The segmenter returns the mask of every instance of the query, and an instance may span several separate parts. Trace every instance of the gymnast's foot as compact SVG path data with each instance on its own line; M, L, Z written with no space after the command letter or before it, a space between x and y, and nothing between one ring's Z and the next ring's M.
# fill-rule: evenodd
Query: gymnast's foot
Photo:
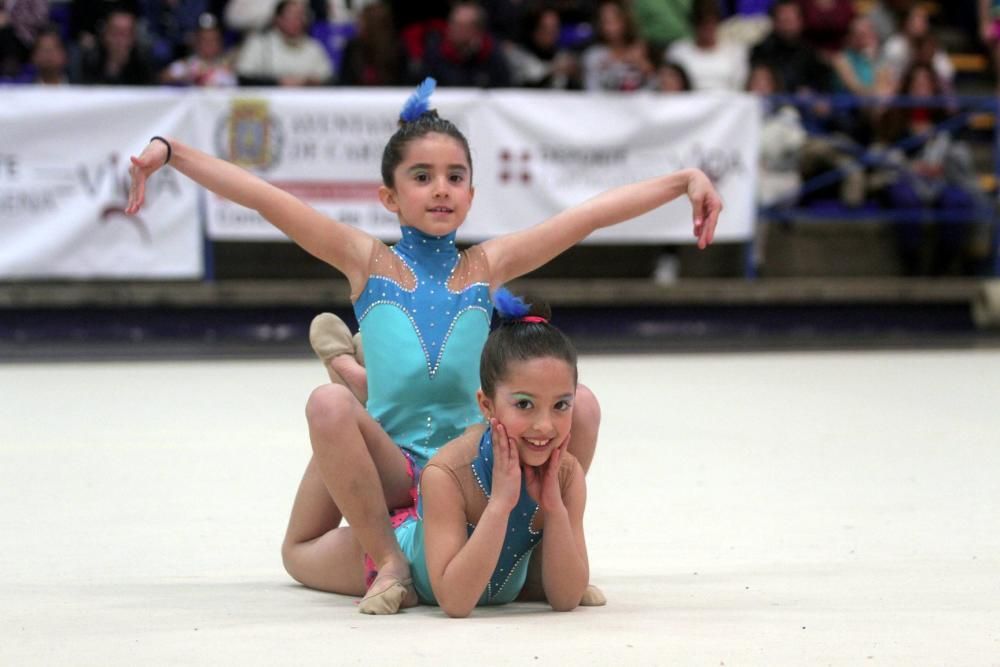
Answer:
M360 333L352 338L350 331L341 319L332 313L321 313L312 320L309 333L310 344L317 356L323 362L332 383L347 386L363 405L367 399L367 377L363 364L363 355L360 350Z
M607 601L605 596L599 588L591 584L588 584L584 592L580 602L580 606L604 606Z
M400 609L416 606L419 602L409 572L408 565L404 564L404 569L400 569L398 573L395 568L388 567L381 569L359 604L359 613L375 615L386 615L398 613Z

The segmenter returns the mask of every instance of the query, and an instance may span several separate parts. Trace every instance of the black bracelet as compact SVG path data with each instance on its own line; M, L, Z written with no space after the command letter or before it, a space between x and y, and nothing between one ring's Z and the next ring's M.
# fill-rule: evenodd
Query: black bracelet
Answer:
M154 141L158 141L162 142L166 147L167 153L166 159L164 164L169 163L172 155L172 148L169 142L164 138L160 136L154 136L150 138L150 142Z

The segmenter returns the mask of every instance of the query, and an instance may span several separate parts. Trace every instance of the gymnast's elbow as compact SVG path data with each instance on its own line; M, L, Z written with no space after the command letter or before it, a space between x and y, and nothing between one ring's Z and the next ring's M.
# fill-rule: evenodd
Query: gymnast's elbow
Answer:
M550 606L554 612L567 612L576 609L579 605L582 595L571 598L567 598L562 600L558 599L553 599L549 600Z
M586 588L586 582L581 586L572 586L562 590L546 590L546 598L553 611L562 612L572 611L579 606Z
M469 616L475 607L477 599L470 599L468 595L461 595L462 591L452 590L438 590L448 588L440 585L439 589L435 589L435 596L439 607L449 618L464 618Z
M469 604L462 601L453 601L439 600L439 606L449 618L465 618L469 616L474 608L475 604Z

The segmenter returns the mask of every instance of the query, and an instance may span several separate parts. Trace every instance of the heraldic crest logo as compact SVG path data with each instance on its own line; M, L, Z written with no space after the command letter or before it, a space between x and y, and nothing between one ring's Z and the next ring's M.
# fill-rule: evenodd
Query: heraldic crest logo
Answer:
M216 131L216 151L219 156L242 167L264 171L268 170L277 165L280 159L284 136L283 130L278 119L270 113L269 101L261 99L233 99L229 114L220 118Z

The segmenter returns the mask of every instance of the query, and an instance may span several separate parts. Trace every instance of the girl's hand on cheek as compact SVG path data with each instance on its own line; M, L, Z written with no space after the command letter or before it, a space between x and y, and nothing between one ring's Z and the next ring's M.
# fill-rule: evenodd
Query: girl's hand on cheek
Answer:
M568 446L571 434L567 434L560 444L552 453L546 463L538 467L525 466L524 471L527 491L538 503L544 513L564 506L559 479L559 470L562 456Z
M516 444L509 438L505 428L495 419L491 419L493 454L494 458L492 490L489 503L495 503L509 513L517 503L520 494L521 482L521 469Z

